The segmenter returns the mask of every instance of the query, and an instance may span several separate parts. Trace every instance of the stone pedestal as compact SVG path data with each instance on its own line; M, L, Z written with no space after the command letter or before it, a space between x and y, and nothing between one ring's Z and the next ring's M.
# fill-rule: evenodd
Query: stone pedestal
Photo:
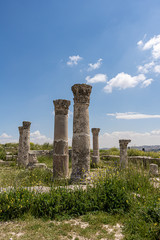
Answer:
M92 86L84 84L76 84L72 86L72 90L74 95L74 108L73 125L73 129L72 150L72 168L71 181L74 182L84 181L89 173L90 171L90 139L89 118L89 111L88 109L90 101L90 96L92 88Z
M122 168L126 168L128 165L128 161L127 150L127 146L130 141L131 143L131 140L121 139L120 141L119 139L120 151L120 167Z
M158 165L156 164L150 164L149 174L153 176L159 176L158 169Z
M93 151L92 160L92 164L93 166L97 166L97 165L99 161L99 137L98 137L100 130L100 128L92 128L91 131L92 129L93 139Z
M27 166L29 162L29 156L28 154L30 150L30 128L31 122L25 121L23 121L23 130L22 145L22 160L21 164L24 166Z
M53 155L53 177L54 179L59 178L65 178L68 176L69 170L69 165L68 146L68 110L70 105L70 101L61 99L59 99L54 101L53 101L55 108L55 115L54 132L54 136Z
M18 152L18 156L17 161L18 165L21 165L23 154L23 128L21 125L19 128L18 126L19 132L19 139Z

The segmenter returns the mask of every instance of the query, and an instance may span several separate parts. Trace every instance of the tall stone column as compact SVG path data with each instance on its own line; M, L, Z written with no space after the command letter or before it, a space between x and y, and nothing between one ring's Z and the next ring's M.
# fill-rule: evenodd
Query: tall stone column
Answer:
M100 130L100 128L92 128L91 131L92 129L93 139L93 150L92 161L92 165L95 166L98 164L99 160L99 137L98 137Z
M89 111L88 109L90 101L90 96L92 88L92 86L84 84L76 84L72 86L72 90L74 95L74 108L73 125L73 129L72 150L72 168L71 181L74 182L78 182L81 180L85 180L90 171L90 139L89 118Z
M128 165L128 161L127 150L127 146L130 141L131 143L131 140L129 140L121 139L120 141L119 139L120 151L120 164L121 168L126 168Z
M29 158L28 154L30 150L30 128L31 122L27 121L23 121L23 130L22 145L23 152L22 156L23 154L22 159L22 164L23 166L27 166L29 162Z
M53 177L54 179L59 178L64 178L68 176L69 172L69 165L68 146L68 110L70 105L70 101L61 99L59 99L54 101L53 101L55 108L55 114L54 133L54 137L53 156Z
M23 128L21 125L19 128L18 126L19 132L19 138L18 153L18 157L17 161L18 165L21 165L21 163L23 155L22 156L23 152Z

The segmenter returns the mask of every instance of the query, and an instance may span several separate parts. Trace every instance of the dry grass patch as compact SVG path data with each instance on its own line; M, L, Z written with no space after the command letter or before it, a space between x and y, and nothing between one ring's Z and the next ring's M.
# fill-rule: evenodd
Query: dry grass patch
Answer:
M97 214L90 214L75 219L65 220L59 221L61 220L52 220L36 219L30 216L24 216L24 220L3 222L0 223L0 240L10 240L8 239L17 240L21 239L26 240L33 240L37 239L41 240L45 239L46 240L118 240L117 236L120 235L121 228L120 225L112 225L115 221L111 221L111 225L107 224L105 226L106 219L111 220L111 217L106 213L99 213Z

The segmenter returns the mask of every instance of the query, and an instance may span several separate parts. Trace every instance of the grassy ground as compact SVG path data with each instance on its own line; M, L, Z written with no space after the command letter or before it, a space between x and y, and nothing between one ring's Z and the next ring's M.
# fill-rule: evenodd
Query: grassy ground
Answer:
M26 239L33 240L37 239L54 240L64 239L69 240L69 239L80 240L88 239L92 240L105 239L111 240L116 239L122 239L123 235L122 234L122 228L123 218L118 215L114 216L110 215L106 213L100 212L101 213L89 214L85 215L78 218L61 220L56 220L36 219L31 216L24 216L24 219L6 222L7 223L0 223L0 240L3 240L12 238L13 240L22 239ZM118 221L119 225L116 225Z
M36 206L41 216L40 218L29 211L22 214L16 219L9 220L0 222L0 239L6 240L13 239L49 239L47 240L55 239L94 240L99 239L104 240L109 239L116 240L120 239L133 240L160 240L160 190L152 186L148 172L135 166L131 166L126 171L122 171L113 164L109 165L101 161L98 168L91 169L91 176L93 184L97 184L99 193L93 190L93 197L87 200L82 190L75 196L71 194L67 204L72 204L73 200L78 200L74 204L75 209L74 214L67 213L63 214L60 209L69 196L67 193L60 192L53 196L58 196L56 204L51 211L57 209L57 214L52 218L47 215L46 210L52 206L49 195L43 195L39 196L35 194L30 195L30 200L34 202L33 211ZM42 169L36 169L31 171L15 166L0 166L0 187L14 186L14 187L39 186L45 186L52 187L60 185L69 185L68 181L52 182L52 173ZM8 193L5 193L0 199L0 218L2 211L11 213L11 205L13 205L13 214L21 204L25 206L28 194L25 199L20 194L15 199L12 197L10 202ZM48 167L52 168L52 158L43 157L38 160L45 163ZM98 201L97 212L82 209L89 209L87 206L93 205L93 201ZM99 190L104 186L105 194ZM105 202L110 205L101 206ZM125 211L124 204L129 207ZM113 152L118 152L115 148ZM90 188L88 192L90 195ZM111 206L110 211L108 207ZM20 203L15 202L18 200ZM126 200L122 197L124 196Z

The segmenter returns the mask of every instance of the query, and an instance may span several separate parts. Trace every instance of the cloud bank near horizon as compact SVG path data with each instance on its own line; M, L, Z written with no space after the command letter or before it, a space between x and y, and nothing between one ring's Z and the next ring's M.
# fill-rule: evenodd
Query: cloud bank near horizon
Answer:
M107 116L112 116L116 118L117 119L131 120L136 119L155 119L160 118L160 115L143 114L140 113L130 112L127 112L123 113L107 113Z

